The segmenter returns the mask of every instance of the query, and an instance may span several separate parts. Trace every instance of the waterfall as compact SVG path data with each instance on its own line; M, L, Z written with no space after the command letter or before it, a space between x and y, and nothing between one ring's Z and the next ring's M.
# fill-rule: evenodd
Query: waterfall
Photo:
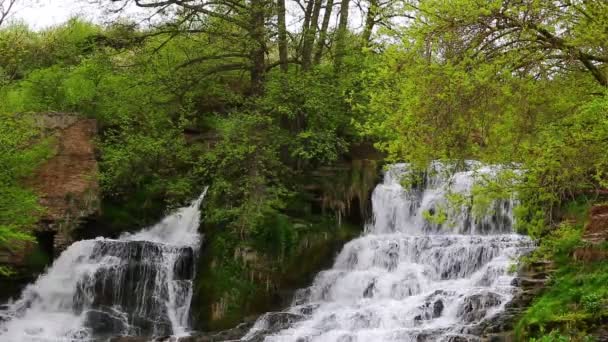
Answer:
M112 336L123 335L155 336L180 335L187 333L194 272L194 255L200 243L199 227L200 205L206 193L206 188L202 195L188 206L178 210L155 225L134 234L124 234L118 239L101 238L78 241L67 248L44 274L25 288L20 299L5 306L0 312L0 341L13 342L21 341L52 342L98 341Z
M425 174L405 189L401 183L405 177L414 175L405 164L392 165L385 173L383 182L376 187L372 195L373 218L362 236L347 243L337 257L332 268L319 273L310 287L299 291L291 307L284 312L264 314L242 340L248 341L289 342L448 341L478 341L479 324L499 313L512 298L516 289L512 284L514 276L509 273L509 268L521 254L533 248L533 242L527 237L513 233L513 208L516 203L514 199L492 201L489 213L480 216L473 215L471 206L464 203L450 205L448 197L455 194L470 196L474 185L497 175L502 168L497 166L485 166L475 162L469 162L457 172L445 164L433 163ZM431 214L439 215L440 211L446 216L444 220L428 219Z

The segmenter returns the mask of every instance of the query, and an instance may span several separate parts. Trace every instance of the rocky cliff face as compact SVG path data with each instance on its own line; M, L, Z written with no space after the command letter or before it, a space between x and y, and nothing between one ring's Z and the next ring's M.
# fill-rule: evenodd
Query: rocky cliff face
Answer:
M94 140L97 133L97 124L95 120L84 118L76 115L59 113L36 113L35 120L40 127L44 138L50 138L53 150L51 155L38 169L31 178L26 181L26 185L32 188L38 196L40 204L44 208L44 212L34 232L37 242L27 243L20 248L0 249L0 264L11 266L17 272L12 279L0 279L1 282L15 283L19 279L27 281L36 273L27 265L33 262L40 263L48 262L52 256L58 254L72 242L71 234L83 219L98 212L100 199L99 185L97 180L98 168L95 156ZM4 288L4 284L0 284L0 288Z
M83 218L95 214L99 209L99 188L97 180L98 168L95 156L94 140L97 132L97 124L95 120L66 114L41 114L38 121L47 134L53 136L55 141L55 148L54 155L42 165L31 180L30 184L39 196L40 204L46 209L38 227L38 231L54 233L53 245L54 253L57 254L72 242L70 234Z
M574 253L574 259L579 261L590 262L602 261L608 259L608 251L600 246L608 241L608 205L603 204L601 205L596 205L591 208L588 222L583 233L582 240L584 245L576 250Z

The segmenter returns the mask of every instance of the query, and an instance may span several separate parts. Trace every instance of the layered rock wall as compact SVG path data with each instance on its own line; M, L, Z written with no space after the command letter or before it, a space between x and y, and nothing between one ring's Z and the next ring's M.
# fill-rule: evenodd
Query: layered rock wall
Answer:
M54 233L53 248L56 255L72 242L71 233L82 219L98 212L100 201L99 187L97 179L98 169L95 153L94 139L97 133L97 121L84 118L75 115L50 113L37 115L36 120L43 130L45 135L52 137L54 141L54 154L37 171L28 184L32 187L39 197L40 204L46 209L38 227L38 231L48 231Z
M74 114L54 113L37 113L32 115L41 132L41 139L48 139L52 149L50 156L25 182L26 186L32 189L36 194L43 211L38 223L33 232L37 241L15 244L0 249L0 265L7 266L15 272L9 277L0 278L0 288L5 289L0 299L17 294L22 284L32 280L52 259L73 242L72 234L75 228L79 226L84 219L99 212L100 192L98 182L98 168L94 141L97 135L97 122Z

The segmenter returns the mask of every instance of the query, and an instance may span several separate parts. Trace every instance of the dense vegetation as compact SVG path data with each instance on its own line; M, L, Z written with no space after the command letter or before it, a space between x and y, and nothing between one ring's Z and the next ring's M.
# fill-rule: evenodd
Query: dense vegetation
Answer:
M565 204L582 196L591 200L607 186L608 154L608 73L608 5L604 1L410 0L386 1L312 0L287 3L283 0L221 0L214 2L149 0L132 3L150 11L154 19L141 25L122 19L103 26L75 19L59 26L35 32L23 24L0 21L0 234L0 243L26 238L39 210L34 195L26 188L24 178L49 152L25 113L52 111L71 112L97 119L101 127L99 143L104 201L116 208L147 208L156 213L158 204L171 207L193 197L206 184L212 185L206 207L206 224L221 228L223 248L236 249L245 243L280 258L286 257L306 230L285 215L301 202L303 178L313 170L342 158L355 144L372 143L387 155L388 161L406 161L422 169L431 161L477 159L485 162L517 165L526 172L506 174L500 181L478 190L474 199L480 207L491 198L517 192L522 204L517 210L520 230L542 240L549 250L543 257L563 260L556 284L522 322L539 322L542 307L558 307L571 301L604 303L606 292L597 290L608 271L600 264L583 280L575 274L594 265L572 265L562 244L570 242L573 228L557 228ZM593 301L568 294L573 284L584 283ZM348 14L358 6L361 10L361 28L356 28ZM99 1L99 6L119 11L124 2ZM238 279L242 272L229 264L231 274L221 279ZM105 211L124 217L119 209ZM586 317L595 309L589 304ZM259 241L273 242L259 247ZM228 280L226 289L236 286Z

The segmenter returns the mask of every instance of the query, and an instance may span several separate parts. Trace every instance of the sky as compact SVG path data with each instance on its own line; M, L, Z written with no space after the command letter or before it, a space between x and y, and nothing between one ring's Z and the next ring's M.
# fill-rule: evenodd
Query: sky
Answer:
M23 20L29 24L32 28L40 29L64 22L73 15L84 14L88 17L96 16L102 12L94 10L92 6L85 2L65 0L19 0L18 6L16 10L13 14L13 19Z
M104 17L104 13L98 4L95 4L88 0L18 0L18 5L11 19L25 21L29 26L35 29L42 29L62 23L74 16L80 16L97 22L102 21ZM127 13L136 15L143 10L134 7L130 7Z

